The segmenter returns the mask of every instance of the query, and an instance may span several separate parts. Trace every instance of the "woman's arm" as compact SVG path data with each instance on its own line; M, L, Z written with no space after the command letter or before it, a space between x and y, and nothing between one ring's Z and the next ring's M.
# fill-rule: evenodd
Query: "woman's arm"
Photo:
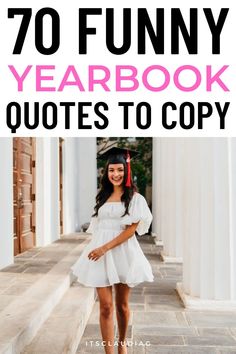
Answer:
M138 225L138 221L137 223L133 223L133 224L129 226L116 237L114 239L100 247L93 250L88 254L88 258L95 261L99 259L102 256L109 250L110 250L126 241L131 237L133 236Z

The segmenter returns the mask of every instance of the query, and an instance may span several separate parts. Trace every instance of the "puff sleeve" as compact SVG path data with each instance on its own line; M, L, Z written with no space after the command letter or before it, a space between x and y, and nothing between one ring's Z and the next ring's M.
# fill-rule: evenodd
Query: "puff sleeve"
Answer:
M141 194L137 193L135 193L130 203L129 214L130 215L126 215L121 219L123 219L122 223L129 225L139 222L139 223L136 230L139 235L143 235L148 232L150 226L152 221L152 215L145 199Z
M86 233L94 233L97 227L98 223L98 218L94 216L91 218L91 219L88 229L87 228Z

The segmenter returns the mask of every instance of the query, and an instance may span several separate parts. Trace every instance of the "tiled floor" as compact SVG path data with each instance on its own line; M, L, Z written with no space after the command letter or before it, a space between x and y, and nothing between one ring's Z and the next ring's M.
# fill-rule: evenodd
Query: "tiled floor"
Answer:
M139 354L172 353L174 354L185 353L199 354L198 353L216 354L236 353L236 312L233 313L209 311L194 311L185 309L175 290L176 282L181 281L182 275L182 267L178 264L166 264L162 262L159 255L160 251L153 243L152 238L147 236L139 239L143 249L152 266L155 277L154 283L145 283L131 290L130 305L132 310L130 324L128 332L128 338L129 346L128 353ZM96 302L77 352L81 354L94 353L102 354L104 352L101 342L100 332L98 318L99 313L98 302Z
M164 264L159 257L160 249L154 245L152 238L147 236L139 239L142 247L153 268L155 279L154 283L145 283L132 289L130 304L132 313L128 333L129 346L128 354L140 354L171 353L175 354L184 353L199 353L216 354L236 353L236 312L215 312L185 310L175 290L176 283L182 280L182 267L178 264ZM0 271L0 312L5 308L46 273L65 255L83 240L80 235L73 235L73 237L60 240L46 247L40 248L35 248L16 257L14 264ZM94 353L102 354L104 352L102 348L98 317L98 302L96 302L77 352L81 354Z
M11 265L0 270L0 312L20 296L43 276L47 273L70 251L84 241L83 234L73 234L73 235L66 237L55 242L54 243L44 247L36 247L14 257L14 264Z

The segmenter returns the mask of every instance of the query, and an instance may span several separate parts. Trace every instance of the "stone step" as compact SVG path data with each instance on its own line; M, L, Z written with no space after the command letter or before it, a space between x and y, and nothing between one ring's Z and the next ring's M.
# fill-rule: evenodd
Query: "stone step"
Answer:
M76 351L93 307L95 299L95 291L91 288L84 288L78 285L76 286L72 286L66 293L60 302L55 308L48 319L44 323L31 343L25 349L21 354L74 354Z
M1 311L0 316L0 354L20 354L28 344L32 341L40 327L48 318L55 307L61 300L70 287L73 280L70 269L72 265L76 262L82 250L89 240L90 239L85 239L85 240L66 254L48 273L44 275L17 298Z

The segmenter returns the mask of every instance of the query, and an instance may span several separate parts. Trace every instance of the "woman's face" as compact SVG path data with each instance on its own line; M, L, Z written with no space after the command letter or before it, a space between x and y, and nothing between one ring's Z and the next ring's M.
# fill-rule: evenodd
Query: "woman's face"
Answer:
M121 163L117 163L119 164L109 164L108 169L108 177L109 181L114 185L112 186L118 186L122 185L124 179L124 175L125 171L124 170L124 165Z

